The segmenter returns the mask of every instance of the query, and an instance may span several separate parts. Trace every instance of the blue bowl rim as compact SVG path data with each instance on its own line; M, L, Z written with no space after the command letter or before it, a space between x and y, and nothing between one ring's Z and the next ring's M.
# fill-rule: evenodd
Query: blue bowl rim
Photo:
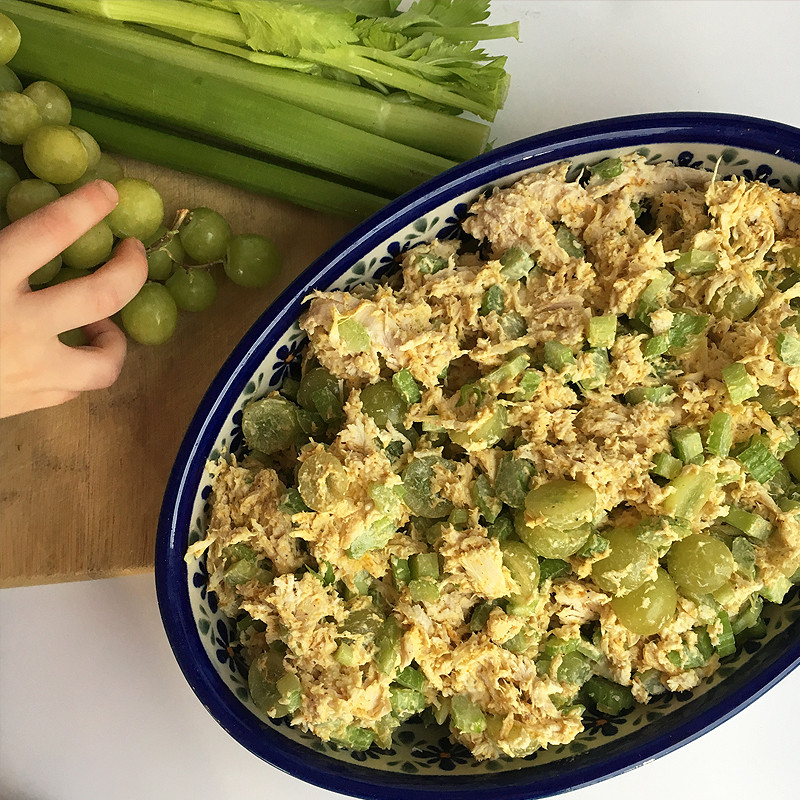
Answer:
M800 164L800 128L742 115L699 112L667 112L619 117L575 125L521 139L463 163L413 189L361 223L311 264L252 325L224 364L203 397L180 446L165 491L158 526L155 557L155 585L160 614L172 651L191 688L218 723L246 748L274 766L309 783L355 797L405 800L410 789L447 800L483 800L488 790L507 800L549 796L595 783L674 750L722 723L769 689L800 663L800 641L795 641L748 682L667 734L637 744L611 759L583 767L578 762L539 781L530 769L473 776L455 775L451 786L444 774L410 775L373 770L333 759L285 737L256 720L225 685L206 657L191 610L184 557L194 500L207 458L222 423L252 374L286 328L299 316L303 299L313 288L328 286L362 256L390 235L441 203L513 173L592 152L663 143L698 143L738 148L776 155Z

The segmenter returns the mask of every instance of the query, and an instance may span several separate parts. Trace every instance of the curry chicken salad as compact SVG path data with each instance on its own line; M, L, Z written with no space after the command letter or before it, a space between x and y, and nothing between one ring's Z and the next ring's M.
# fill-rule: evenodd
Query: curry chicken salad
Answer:
M631 156L604 160L568 181L569 163L528 175L473 202L459 241L434 240L403 253L397 272L378 284L314 294L299 323L308 336L301 378L244 408L242 425L248 453L209 465L214 479L208 533L186 557L206 557L210 587L236 622L253 702L264 712L347 748L390 747L393 730L415 714L442 725L478 759L521 757L580 735L586 706L614 715L663 692L691 690L746 638L763 635L762 605L782 602L800 569L800 197L767 185Z

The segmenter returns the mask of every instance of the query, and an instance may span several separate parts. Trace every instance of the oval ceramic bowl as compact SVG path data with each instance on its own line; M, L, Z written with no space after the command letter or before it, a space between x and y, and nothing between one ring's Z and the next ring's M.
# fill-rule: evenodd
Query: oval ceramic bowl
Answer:
M442 730L409 723L398 732L393 750L351 753L261 715L248 699L245 674L237 658L230 621L218 611L215 595L207 592L203 562L184 562L187 545L203 536L210 485L205 462L242 448L241 411L245 403L278 387L286 374L295 371L304 337L296 323L310 289L345 288L376 277L394 265L397 254L426 239L456 237L468 206L488 187L508 185L522 174L566 159L578 166L636 150L652 161L671 160L680 165L714 169L722 176L736 174L800 193L800 130L752 118L705 114L664 114L622 118L571 127L519 141L462 164L398 199L362 224L308 268L255 323L213 381L187 431L166 490L157 539L156 586L162 619L173 651L192 689L214 717L241 744L266 761L303 780L343 794L385 800L435 796L439 800L504 800L545 797L606 778L681 746L725 720L759 696L800 662L800 599L796 587L783 606L767 606L768 633L762 640L747 642L739 654L725 661L720 670L692 693L663 695L619 718L603 717L586 712L584 733L570 744L539 751L526 759L477 762Z

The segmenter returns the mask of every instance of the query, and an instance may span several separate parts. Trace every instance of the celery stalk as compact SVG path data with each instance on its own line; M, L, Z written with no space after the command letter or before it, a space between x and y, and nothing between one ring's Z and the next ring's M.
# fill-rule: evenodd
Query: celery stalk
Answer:
M183 44L100 21L92 21L15 0L5 0L4 9L22 32L22 44L12 63L15 71L55 81L73 98L167 125L174 125L330 173L391 194L401 193L451 166L453 162L386 139L273 98L267 101L262 93L238 80L240 61L231 58L223 69L224 55L209 61L207 52Z
M214 178L235 186L293 202L306 207L347 217L361 219L376 211L386 203L386 199L315 176L175 135L73 106L72 123L88 131L104 149L125 154L146 161L182 171Z

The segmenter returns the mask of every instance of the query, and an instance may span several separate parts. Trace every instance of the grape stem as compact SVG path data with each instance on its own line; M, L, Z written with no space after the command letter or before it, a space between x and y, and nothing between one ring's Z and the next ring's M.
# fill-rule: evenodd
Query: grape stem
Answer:
M179 233L180 227L186 220L190 213L190 209L179 209L177 213L171 229L167 231L164 235L149 245L146 249L146 253L149 254L169 245L174 238Z

